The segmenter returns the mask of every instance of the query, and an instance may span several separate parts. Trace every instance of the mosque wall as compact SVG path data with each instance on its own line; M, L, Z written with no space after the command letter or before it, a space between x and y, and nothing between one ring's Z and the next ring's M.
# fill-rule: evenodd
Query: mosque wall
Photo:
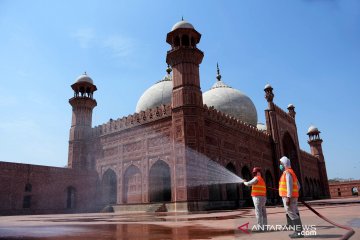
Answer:
M241 169L245 166L251 169L256 166L261 166L264 172L269 169L272 172L273 167L272 152L269 135L256 129L256 128L246 124L237 122L237 121L214 110L209 110L205 116L205 138L206 142L205 147L205 153L210 157L225 166L231 162L236 168L236 173L241 177Z
M257 128L234 119L212 108L205 108L205 130L205 154L211 159L219 163L237 175L248 180L252 179L251 171L253 167L261 167L264 179L269 187L275 187L277 179L275 179L274 168L273 151L269 135L263 131L259 131ZM243 186L232 186L226 185L220 187L220 197L209 196L210 199L235 200L240 200L240 204L249 204L246 202L250 200L250 189ZM275 197L274 191L268 190L268 198L271 202ZM235 194L228 190L232 188L238 192ZM210 193L215 193L210 188Z
M304 178L303 179L303 192L302 190L303 195L307 198L316 198L323 197L324 195L324 188L323 183L321 183L319 172L318 162L318 158L302 150L301 151L301 160Z
M143 116L147 116L151 121L146 121L146 117L142 117L141 113L128 116L126 122L123 128L120 127L116 128L110 125L120 124L121 127L121 121L125 122L125 120L121 120L113 121L104 125L99 136L92 139L88 143L94 151L91 155L94 157L95 167L100 177L101 184L106 185L106 178L103 176L109 171L113 171L116 177L116 203L120 204L125 203L149 203L149 173L153 165L159 160L168 165L172 175L173 167L171 167L173 163L173 156L171 136L172 132L171 123L171 111L169 105L156 115L156 110L150 119L149 114L151 111L144 112ZM108 200L104 199L105 203Z
M97 186L97 174L93 171L84 171L65 168L51 167L35 165L4 162L0 162L0 215L28 214L61 213L82 212L88 212L97 210L96 194Z
M329 184L331 197L333 198L350 197L357 197L358 199L360 187L360 180L353 180L351 181L331 181Z

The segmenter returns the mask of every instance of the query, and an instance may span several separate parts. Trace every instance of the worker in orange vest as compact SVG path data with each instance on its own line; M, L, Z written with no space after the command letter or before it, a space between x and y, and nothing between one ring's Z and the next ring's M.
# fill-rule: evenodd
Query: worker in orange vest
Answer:
M297 204L299 195L300 185L297 177L295 173L291 167L291 161L285 156L280 159L280 168L283 172L279 182L279 194L282 198L285 210L289 217L291 221L291 225L295 232L289 235L292 238L302 238L305 237L301 234L302 230L302 225L300 217L298 214L298 208Z
M255 213L257 221L257 229L260 230L266 230L267 226L267 217L265 203L266 205L266 185L264 180L262 177L261 172L261 168L258 167L254 167L252 173L254 178L250 181L245 181L244 184L246 186L250 186L252 187L251 194L255 208Z

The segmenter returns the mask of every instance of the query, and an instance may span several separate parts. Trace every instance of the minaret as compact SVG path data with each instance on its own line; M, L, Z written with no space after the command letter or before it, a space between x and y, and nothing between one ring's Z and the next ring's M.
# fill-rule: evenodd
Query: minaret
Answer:
M202 61L204 55L202 51L198 49L196 45L200 42L201 34L197 32L191 24L185 21L181 21L173 26L172 31L168 33L166 39L167 43L171 45L171 49L167 53L166 62L172 67L173 73L173 83L172 104L172 108L174 109L185 106L199 107L203 107L202 97L202 93L200 89L199 66Z
M318 165L320 180L322 184L322 189L324 190L324 194L326 197L330 197L329 187L328 183L328 179L326 170L325 161L322 149L322 144L323 140L320 137L320 131L315 126L311 125L308 130L307 136L308 134L309 138L308 143L310 146L311 154L318 158Z
M174 161L175 163L174 170L176 177L173 177L172 182L173 194L172 201L180 201L204 199L206 196L200 196L200 192L204 193L198 189L186 187L191 180L186 171L187 164L197 160L198 156L191 153L192 149L199 153L204 153L204 127L203 106L202 93L200 87L199 66L202 61L204 53L196 47L202 35L194 29L193 25L183 20L174 25L171 30L167 35L166 42L171 45L171 49L167 53L166 61L171 67L173 71L172 108L172 121L174 149Z
M71 86L74 91L74 97L70 98L69 102L72 107L72 119L70 131L69 142L68 167L71 168L84 169L90 167L90 164L86 162L86 152L85 141L87 137L91 130L92 124L92 113L93 109L97 104L96 100L93 98L93 94L97 89L92 80L86 73L78 77L75 83L71 85Z

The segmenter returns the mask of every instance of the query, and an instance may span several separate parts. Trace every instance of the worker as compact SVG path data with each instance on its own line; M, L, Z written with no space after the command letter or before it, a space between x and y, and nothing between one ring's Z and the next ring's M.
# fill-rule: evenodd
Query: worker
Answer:
M254 167L252 172L253 178L251 181L245 181L244 184L246 186L250 186L252 187L251 194L255 208L255 212L257 223L257 229L260 230L266 230L267 228L267 217L265 203L266 205L266 187L264 179L262 177L261 172L261 168L257 167Z
M300 185L297 177L295 173L291 167L291 161L285 156L280 159L280 170L283 171L282 175L279 182L279 194L283 201L284 208L290 219L290 223L292 227L295 231L294 233L289 235L292 238L302 238L305 237L301 234L302 230L302 225L300 217L297 213L298 213L298 208L297 204L299 195Z

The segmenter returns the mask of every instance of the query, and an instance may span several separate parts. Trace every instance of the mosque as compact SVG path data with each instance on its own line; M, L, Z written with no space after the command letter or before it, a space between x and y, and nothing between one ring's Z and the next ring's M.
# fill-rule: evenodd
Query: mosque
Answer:
M239 90L233 88L223 80L218 66L216 80L210 90L201 92L199 70L204 54L197 46L202 36L189 22L182 20L174 25L166 37L166 41L170 46L166 59L168 67L165 77L146 90L137 102L135 114L109 121L99 126L92 127L92 111L97 105L94 95L97 87L89 75L83 74L71 85L74 95L69 101L72 108L72 119L69 138L68 167L63 168L4 162L0 162L0 214L58 213L96 211L110 205L117 211L129 210L152 211L195 211L217 209L233 209L251 204L250 189L236 183L216 184L208 184L197 186L191 184L197 176L194 172L193 166L201 157L214 161L242 178L250 179L252 167L260 166L267 186L276 187L280 176L279 160L282 155L289 157L301 184L301 194L305 199L330 198L328 182L320 132L316 127L310 126L307 133L311 154L300 149L296 121L295 105L289 104L286 111L277 106L274 101L274 92L272 86L268 84L264 87L265 96L268 106L264 111L266 124L258 123L257 110L250 97ZM276 203L278 199L276 192L268 191L268 204ZM209 166L203 164L199 169L205 169ZM205 177L212 178L211 174Z

